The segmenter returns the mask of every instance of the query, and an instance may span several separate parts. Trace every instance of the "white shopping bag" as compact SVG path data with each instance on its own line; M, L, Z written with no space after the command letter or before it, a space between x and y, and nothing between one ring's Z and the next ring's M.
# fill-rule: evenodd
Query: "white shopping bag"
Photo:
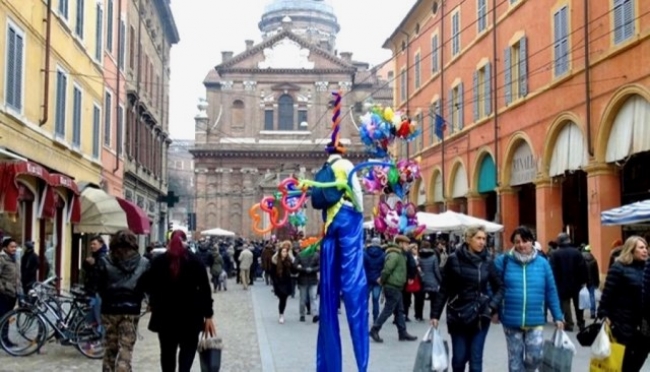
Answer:
M591 305L591 301L589 292L587 288L588 287L583 287L579 293L579 309L582 310L590 309Z
M598 359L605 359L609 357L611 353L611 342L607 330L607 326L604 322L595 340L591 347L591 353L593 358Z
M446 371L449 366L449 358L445 344L443 339L438 329L434 329L432 336L432 372L442 372Z
M559 348L565 349L570 351L575 355L577 351L575 346L565 331L561 330L562 331L556 331L555 339L554 341L554 345Z

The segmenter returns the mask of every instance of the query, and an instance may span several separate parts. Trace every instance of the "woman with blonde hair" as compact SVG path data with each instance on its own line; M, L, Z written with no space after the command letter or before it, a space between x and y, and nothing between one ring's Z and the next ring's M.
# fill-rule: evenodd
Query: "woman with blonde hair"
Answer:
M279 323L282 324L285 322L284 313L287 303L287 299L292 293L292 280L291 276L294 258L292 252L292 243L288 240L281 243L278 251L272 256L272 267L271 272L274 291L279 300L278 308L279 312Z
M482 372L484 346L491 319L496 316L503 297L504 288L502 284L501 277L497 272L493 261L486 248L487 235L484 226L468 227L464 234L465 242L452 254L448 258L442 274L442 284L433 306L431 325L437 327L443 309L447 304L447 323L452 342L452 355L451 368L453 372L464 372L468 363L470 372ZM497 291L488 290L488 284Z
M650 338L642 333L642 327L644 315L642 309L642 296L644 268L648 257L647 242L639 236L632 236L627 239L623 245L619 256L609 270L607 275L598 310L598 319L604 319L609 324L613 336L617 343L625 345L625 351L622 372L638 372L644 364L650 350Z

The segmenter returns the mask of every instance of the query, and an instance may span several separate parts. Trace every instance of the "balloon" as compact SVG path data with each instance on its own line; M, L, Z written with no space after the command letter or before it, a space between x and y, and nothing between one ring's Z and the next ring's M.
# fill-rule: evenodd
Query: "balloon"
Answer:
M279 228L285 225L286 224L288 219L289 213L285 210L281 219L278 219L280 214L280 213L277 208L274 208L274 211L272 216L270 220L271 225L275 228Z
M271 196L265 196L260 203L260 208L265 212L271 214L273 209L275 205L275 198Z
M262 235L266 234L272 231L274 227L270 225L264 229L260 229L260 223L263 221L259 213L257 213L257 210L261 209L260 203L253 205L249 210L249 215L253 221L252 230L256 233ZM274 216L270 219L273 219L277 218L277 209L273 209Z
M305 189L300 195L300 196L293 205L290 205L288 198L295 198L289 195L291 191L296 191L298 187L298 180L294 178L290 177L282 181L278 187L279 190L282 195L281 200L281 204L287 213L292 213L298 211L304 204L306 200L307 194Z

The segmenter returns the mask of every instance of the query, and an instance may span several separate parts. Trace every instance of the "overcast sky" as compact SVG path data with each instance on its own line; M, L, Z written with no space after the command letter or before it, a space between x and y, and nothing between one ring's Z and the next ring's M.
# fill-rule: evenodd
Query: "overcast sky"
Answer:
M172 137L176 139L194 139L194 117L197 112L196 105L199 97L205 97L205 92L202 81L208 71L219 63L222 51L232 51L237 54L244 50L246 38L260 42L261 38L257 25L263 11L264 5L271 0L172 0L172 7L181 41L171 49L170 128ZM365 61L374 65L390 58L390 51L380 49L386 39L398 25L416 0L331 0L341 27L337 43L338 50L354 52L354 60Z

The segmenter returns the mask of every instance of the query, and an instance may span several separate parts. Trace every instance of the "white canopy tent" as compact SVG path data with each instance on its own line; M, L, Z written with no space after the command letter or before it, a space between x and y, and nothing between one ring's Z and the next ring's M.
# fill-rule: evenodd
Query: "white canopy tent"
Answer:
M204 236L216 236L233 237L236 235L235 233L230 231L219 228L215 228L213 229L212 229L201 231L201 235Z
M502 231L503 227L502 225L475 217L451 211L447 211L440 214L427 213L423 212L418 213L418 222L426 226L428 232L449 232L462 230L468 227L480 225L485 227L487 232L492 233Z

